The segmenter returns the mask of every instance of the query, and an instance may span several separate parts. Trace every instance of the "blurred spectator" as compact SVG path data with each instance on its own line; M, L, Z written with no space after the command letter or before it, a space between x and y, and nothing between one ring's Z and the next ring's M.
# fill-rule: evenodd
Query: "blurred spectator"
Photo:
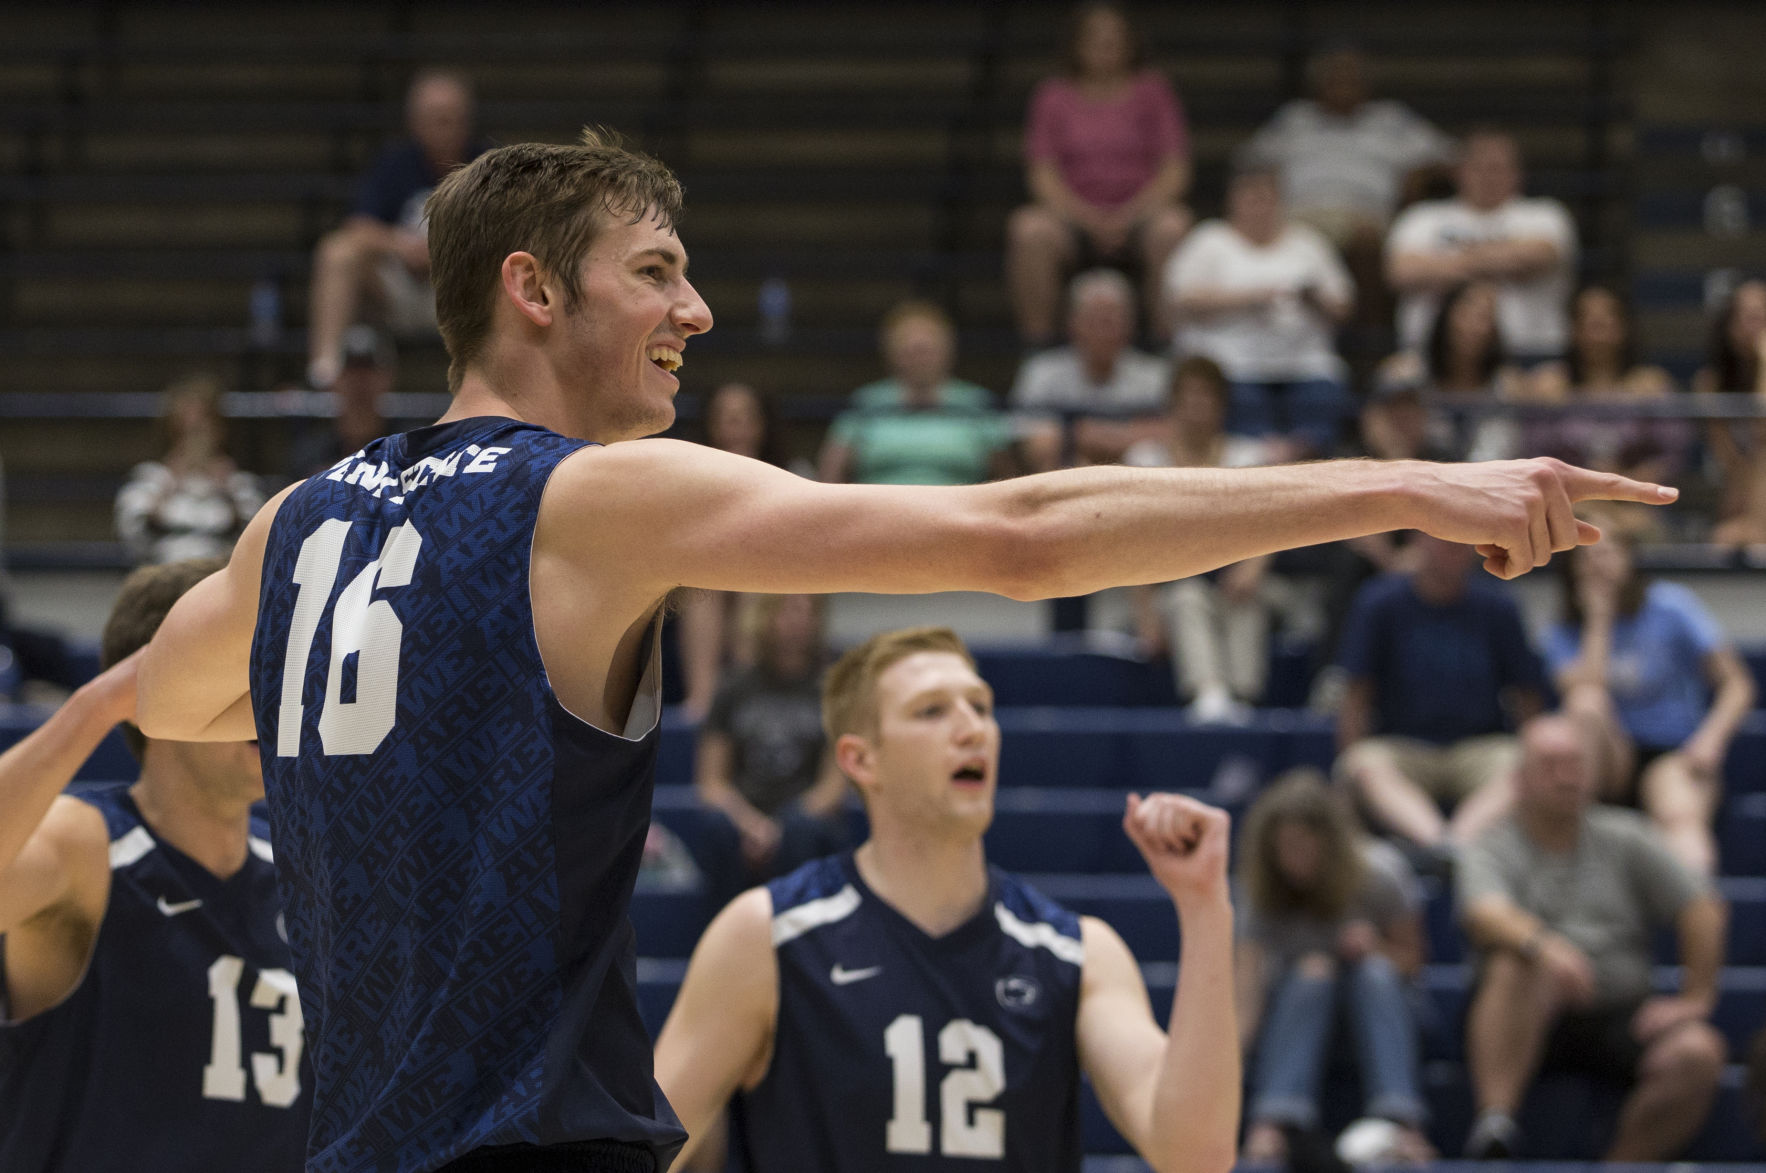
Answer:
M1462 853L1457 883L1461 920L1482 957L1467 1023L1469 1068L1479 1115L1467 1143L1467 1155L1480 1160L1512 1157L1521 1143L1513 1118L1536 1073L1567 1071L1618 1083L1629 1089L1606 1160L1643 1162L1672 1159L1698 1131L1712 1102L1725 1059L1725 1042L1709 1023L1723 958L1725 913L1707 881L1684 868L1650 825L1634 812L1592 805L1595 786L1589 748L1575 720L1551 715L1525 727L1515 810ZM1652 997L1653 934L1666 925L1679 931L1680 992Z
M1198 722L1238 722L1249 717L1247 706L1261 699L1268 672L1269 631L1276 611L1293 602L1292 583L1269 573L1273 558L1266 556L1235 563L1219 570L1160 586L1140 586L1132 589L1140 644L1151 654L1172 651L1180 695L1190 702L1189 715ZM1164 437L1146 439L1129 448L1124 463L1142 467L1249 467L1270 462L1272 445L1256 438L1230 435L1223 430L1229 394L1225 376L1212 360L1198 356L1181 362L1173 373Z
M1766 431L1766 423L1758 422L1713 423L1706 428L1706 442L1718 468L1721 486L1717 525L1711 537L1720 544L1756 544L1766 542ZM1761 405L1766 405L1766 292L1766 281L1754 280L1742 282L1720 310L1714 323L1708 364L1696 374L1693 386L1694 391L1753 394Z
M1142 50L1121 4L1092 2L1077 8L1070 36L1066 76L1044 79L1032 94L1024 137L1028 186L1033 202L1014 211L1007 223L1005 269L1022 340L1034 348L1054 341L1062 276L1073 269L1106 262L1139 266L1148 291L1146 304L1151 312L1166 260L1190 226L1193 217L1183 202L1191 177L1188 131L1182 107L1166 78L1144 67Z
M1205 355L1219 363L1233 384L1233 408L1227 427L1234 432L1288 439L1295 451L1324 456L1334 450L1349 405L1342 362L1333 349L1333 329L1352 309L1355 288L1335 251L1318 231L1286 219L1275 172L1256 167L1240 170L1229 183L1226 220L1200 224L1172 259L1165 278L1165 295L1178 328L1174 344L1179 353Z
M311 476L360 451L370 441L388 433L393 427L381 410L397 381L397 355L391 340L371 326L357 325L346 330L342 340L343 364L330 388L336 414L326 419L301 421L307 425L294 445L289 471L296 480Z
M1522 361L1538 361L1563 356L1568 342L1567 301L1578 248L1575 225L1567 209L1554 199L1523 198L1520 153L1511 135L1485 129L1467 136L1456 171L1457 199L1416 203L1396 219L1387 241L1387 276L1401 296L1398 318L1399 345L1417 348L1427 335L1443 293L1465 282L1482 279L1497 283L1497 315L1505 342Z
M1245 145L1246 156L1279 169L1285 203L1293 217L1323 232L1344 253L1363 301L1364 316L1373 305L1390 314L1382 262L1385 233L1411 179L1424 169L1453 162L1454 141L1400 101L1371 99L1364 53L1354 46L1342 44L1320 51L1307 65L1313 98L1291 100Z
M1658 399L1673 392L1673 382L1663 368L1638 362L1635 327L1624 301L1609 288L1591 285L1579 292L1573 304L1571 345L1566 361L1549 363L1529 373L1527 399L1570 405L1578 403L1617 404ZM1637 416L1583 415L1572 412L1525 419L1520 430L1519 456L1555 456L1570 463L1654 482L1668 483L1679 473L1695 436L1686 420Z
M951 377L956 348L954 326L943 311L928 302L908 301L887 313L879 335L890 377L859 387L853 394L851 408L833 422L819 462L819 477L826 482L952 485L978 483L1011 469L1012 426L1009 418L995 409L993 395L980 386Z
M1711 829L1722 789L1724 763L1737 728L1754 704L1755 688L1750 671L1698 597L1682 585L1650 581L1636 573L1630 542L1610 532L1601 542L1573 550L1562 566L1562 619L1546 636L1546 657L1567 706L1598 729L1596 762L1607 797L1642 808L1659 826L1667 844L1690 870L1707 875L1716 871L1716 843Z
M822 727L819 680L823 664L823 601L819 595L754 596L756 663L722 685L699 732L694 784L699 800L715 816L714 847L701 861L718 908L744 888L841 849L845 840L841 814L848 787L828 751Z
M1419 1083L1417 1031L1412 984L1423 963L1422 895L1414 872L1390 845L1362 837L1347 802L1314 769L1301 768L1276 781L1251 807L1246 817L1237 877L1235 973L1241 1030L1251 1074L1245 1152L1248 1161L1280 1162L1288 1158L1287 1130L1314 1131L1319 1125L1321 1084L1333 1057L1332 1036L1351 1042L1360 1073L1366 1117L1390 1119L1402 1128L1396 1158L1419 1162L1435 1156L1420 1129L1426 1114Z
M1519 398L1525 384L1519 371L1509 363L1497 311L1498 288L1493 282L1480 280L1461 284L1444 295L1422 351L1403 351L1384 362L1376 374L1376 386L1413 384L1430 393L1471 397ZM1482 460L1512 457L1520 446L1520 424L1509 415L1476 416L1469 426L1469 438L1453 447L1466 450L1471 460Z
M139 563L163 563L192 558L227 556L246 524L266 500L253 476L238 469L226 451L226 422L220 410L221 387L211 376L194 376L170 385L164 395L165 405L158 429L164 456L136 465L117 497L115 511L118 534Z
M1541 710L1542 671L1526 639L1518 607L1501 585L1476 572L1480 558L1473 549L1417 533L1411 540L1415 567L1407 574L1383 576L1364 585L1354 600L1338 654L1348 684L1338 715L1338 776L1349 784L1376 824L1425 849L1438 852L1468 841L1508 809L1518 746L1506 732L1505 700L1521 720ZM1441 808L1456 806L1450 827Z
M473 98L469 83L457 73L428 69L415 76L407 95L406 116L410 139L382 150L361 186L356 203L343 225L321 239L315 253L310 304L307 379L313 389L328 389L343 366L342 341L346 330L363 313L371 313L397 335L416 335L435 330L434 296L428 280L429 266L424 203L438 181L452 169L472 160L485 146L472 138Z
M1116 270L1096 269L1077 275L1068 287L1068 328L1070 345L1036 354L1022 363L1009 399L1014 410L1039 421L1031 440L1042 445L1030 460L1040 470L1059 466L1067 446L1059 424L1064 416L1093 415L1111 418L1115 427L1093 430L1092 450L1083 454L1091 461L1116 461L1127 446L1149 432L1145 421L1122 418L1156 416L1165 404L1169 374L1167 361L1131 347L1135 320L1135 296L1132 284Z
M754 649L743 637L736 617L746 597L740 593L687 589L680 592L678 633L684 685L683 707L689 720L701 720L709 709L726 668L751 666ZM731 381L714 390L705 405L703 415L703 442L712 447L783 467L783 445L772 400L747 384Z

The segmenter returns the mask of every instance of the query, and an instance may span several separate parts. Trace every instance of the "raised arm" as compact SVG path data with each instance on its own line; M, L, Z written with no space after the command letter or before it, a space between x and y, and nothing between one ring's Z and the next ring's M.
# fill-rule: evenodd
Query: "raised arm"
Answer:
M617 565L623 588L648 602L679 585L774 593L854 591L893 593L980 589L1023 599L1090 593L1108 586L1169 581L1277 550L1401 528L1415 528L1480 548L1492 573L1511 578L1547 561L1551 552L1596 539L1599 531L1573 517L1572 503L1597 497L1666 503L1676 492L1544 459L1459 465L1358 461L1248 469L1075 468L973 487L824 485L727 453L674 440L638 440L580 453L561 466L547 495L553 518L593 518L593 525L541 526L569 547L554 551L600 574Z
M0 933L5 933L81 889L89 889L108 872L106 830L98 810L73 799L57 800L80 766L116 724L134 714L138 652L78 689L52 716L0 756Z
M1233 1165L1241 1096L1239 1032L1235 1023L1232 916L1225 875L1229 828L1226 814L1179 795L1151 795L1144 801L1131 798L1125 828L1176 905L1184 941L1168 1036L1158 1028L1135 960L1114 930L1091 917L1082 921L1086 957L1076 1031L1080 1059L1109 1118L1157 1173L1223 1173Z
M764 887L737 896L713 921L695 949L674 1004L655 1046L655 1078L690 1136L678 1162L684 1164L734 1092L757 1084L770 1060L777 1013L777 968L771 940L771 899Z
M186 741L250 741L257 737L249 696L250 649L256 622L263 557L271 523L293 485L268 502L251 521L236 544L228 565L190 589L179 599L154 635L140 667L136 723L149 738Z

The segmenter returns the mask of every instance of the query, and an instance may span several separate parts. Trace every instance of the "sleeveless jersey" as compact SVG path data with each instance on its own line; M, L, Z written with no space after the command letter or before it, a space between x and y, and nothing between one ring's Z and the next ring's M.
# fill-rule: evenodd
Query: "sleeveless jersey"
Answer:
M658 736L655 650L631 716L637 739L599 731L568 712L551 690L534 635L528 571L540 498L556 465L586 444L510 418L477 417L383 438L298 487L281 505L267 543L250 677L283 895L315 1074L309 1173L424 1173L479 1147L609 1140L646 1146L665 1164L685 1136L653 1080L650 1041L637 1010L634 943L627 913L649 820Z
M767 1073L754 1090L738 1096L732 1114L734 1143L752 1173L906 1173L910 1171L1076 1173L1082 1162L1076 1022L1083 954L1078 917L998 869L990 869L987 902L977 917L943 937L932 939L867 889L848 854L814 862L768 885L774 908L772 933L779 974L779 1001L773 1053Z
M111 890L88 965L77 987L60 1004L22 1021L0 1024L0 1168L9 1173L186 1173L192 1169L300 1173L307 1133L310 1079L302 1058L302 1014L280 925L270 846L262 823L255 823L245 866L224 881L153 834L122 783L72 792L104 814L110 837Z

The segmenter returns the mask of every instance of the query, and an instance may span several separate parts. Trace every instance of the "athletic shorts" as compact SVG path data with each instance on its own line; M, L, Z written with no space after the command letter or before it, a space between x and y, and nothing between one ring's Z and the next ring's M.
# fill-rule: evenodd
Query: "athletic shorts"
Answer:
M574 1144L544 1147L522 1144L477 1149L441 1168L437 1173L655 1173L656 1165L650 1150L642 1146L612 1141L587 1141Z
M1612 1008L1590 1012L1566 1012L1559 1017L1547 1039L1541 1063L1541 1071L1577 1073L1628 1086L1634 1082L1645 1049L1632 1032L1632 1022L1642 1002L1632 1002Z

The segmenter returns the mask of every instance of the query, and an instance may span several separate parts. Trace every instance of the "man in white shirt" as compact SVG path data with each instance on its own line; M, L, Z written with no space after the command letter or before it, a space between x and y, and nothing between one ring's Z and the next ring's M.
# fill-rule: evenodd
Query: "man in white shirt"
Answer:
M1568 341L1568 301L1577 253L1576 227L1567 209L1555 199L1521 197L1522 172L1518 149L1511 135L1486 129L1467 136L1456 172L1458 198L1416 204L1399 216L1387 240L1387 277L1401 297L1398 315L1399 345L1413 350L1425 340L1443 293L1474 278L1498 283L1498 323L1506 350L1521 360L1543 360L1561 355Z
M1384 233L1397 206L1407 177L1420 168L1453 161L1454 140L1399 101L1370 99L1364 54L1355 46L1340 44L1322 50L1309 62L1308 75L1315 97L1287 102L1245 147L1246 156L1279 169L1284 200L1292 216L1326 233L1340 248L1366 233Z
M1055 468L1061 452L1043 452L1048 446L1063 447L1062 415L1116 417L1122 424L1088 431L1094 437L1088 459L1116 460L1128 444L1145 437L1146 431L1128 419L1159 416L1166 400L1169 369L1166 360L1131 347L1137 303L1132 283L1119 271L1099 268L1080 273L1068 286L1068 345L1039 353L1024 360L1010 394L1011 405L1021 416L1027 453L1038 468Z

